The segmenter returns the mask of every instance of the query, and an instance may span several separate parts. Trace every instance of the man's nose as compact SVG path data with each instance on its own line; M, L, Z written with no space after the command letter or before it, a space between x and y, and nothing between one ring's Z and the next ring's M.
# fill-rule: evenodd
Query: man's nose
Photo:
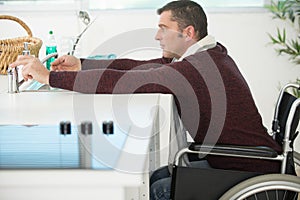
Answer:
M161 40L161 35L160 30L158 30L155 36L155 40Z

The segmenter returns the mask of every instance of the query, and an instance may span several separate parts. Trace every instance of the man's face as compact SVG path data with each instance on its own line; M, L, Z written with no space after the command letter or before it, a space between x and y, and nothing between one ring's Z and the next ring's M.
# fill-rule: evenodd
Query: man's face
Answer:
M172 21L171 18L172 14L171 11L165 11L161 13L159 22L158 27L159 25L159 29L155 37L156 40L160 41L160 45L163 50L163 56L167 58L179 58L183 55L187 48L186 47L186 42L182 32L180 31L179 30L178 24L176 21Z

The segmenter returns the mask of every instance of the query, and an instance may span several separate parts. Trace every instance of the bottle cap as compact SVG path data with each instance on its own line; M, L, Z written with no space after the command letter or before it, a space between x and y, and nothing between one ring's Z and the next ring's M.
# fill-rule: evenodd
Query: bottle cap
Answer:
M22 53L22 55L30 55L30 52L28 46L28 42L24 42L24 49Z

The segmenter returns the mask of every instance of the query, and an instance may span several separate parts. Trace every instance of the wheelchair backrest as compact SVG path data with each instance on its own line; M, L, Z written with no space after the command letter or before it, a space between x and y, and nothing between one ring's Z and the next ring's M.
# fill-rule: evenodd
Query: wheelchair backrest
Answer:
M291 107L294 102L297 98L289 93L287 92L283 92L283 94L280 103L279 102L277 121L278 119L278 126L276 132L275 138L277 142L281 145L283 144L283 140L286 133L285 134L287 120L290 114ZM294 137L295 139L296 130L298 126L300 114L300 107L298 106L293 118L290 130L289 139L293 141Z

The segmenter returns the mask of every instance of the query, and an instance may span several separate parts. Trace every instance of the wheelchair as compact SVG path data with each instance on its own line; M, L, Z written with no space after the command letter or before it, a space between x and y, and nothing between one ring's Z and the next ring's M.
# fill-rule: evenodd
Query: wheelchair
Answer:
M300 91L300 85L296 84L286 84L280 91L278 99L276 104L270 137L273 137L282 147L282 152L280 155L274 150L268 147L221 145L204 145L195 143L191 143L188 147L182 149L177 152L172 166L171 200L196 200L200 199L207 200L239 200L243 199L264 200L275 200L279 199L290 200L298 200L298 193L300 193L300 177L296 176L293 157L294 146L294 141L298 133L296 131L298 126L300 113L300 98L297 98L289 93L290 89ZM208 168L199 168L191 167L183 158L189 154L238 157L241 158L260 159L277 161L281 162L281 171L277 174L266 174L233 170L227 170ZM181 165L185 162L186 166Z

